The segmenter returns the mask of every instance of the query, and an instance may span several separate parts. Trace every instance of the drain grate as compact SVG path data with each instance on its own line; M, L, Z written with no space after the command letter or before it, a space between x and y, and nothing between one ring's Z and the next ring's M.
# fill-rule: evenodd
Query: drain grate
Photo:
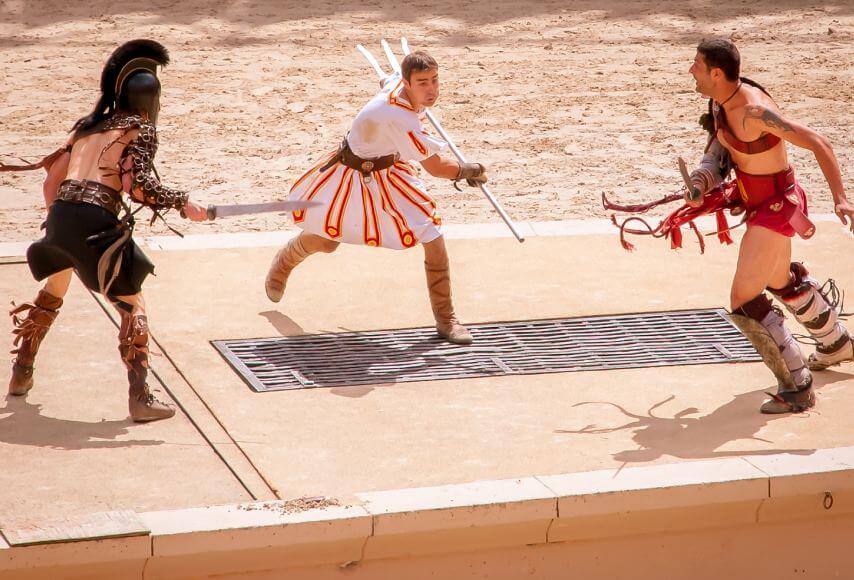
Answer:
M251 388L258 392L280 390L480 377L513 374L529 374L756 361L761 359L748 341L729 321L723 309L698 310L481 324L468 326L476 341L470 346L451 345L438 338L433 328L425 328L257 339L212 341L213 345Z

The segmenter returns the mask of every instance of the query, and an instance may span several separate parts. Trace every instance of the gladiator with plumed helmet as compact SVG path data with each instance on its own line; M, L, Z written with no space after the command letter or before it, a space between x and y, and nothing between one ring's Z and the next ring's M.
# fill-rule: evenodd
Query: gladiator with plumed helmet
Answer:
M188 193L162 185L153 164L158 147L157 120L160 107L160 69L170 61L166 48L154 40L138 39L127 42L114 51L103 68L100 85L101 94L92 112L76 122L65 145L36 163L24 165L0 164L0 172L43 168L48 172L43 188L47 211L44 237L28 247L27 261L35 280L46 282L34 301L13 308L14 360L8 394L25 396L34 385L34 364L39 347L59 312L74 271L86 287L107 297L120 314L119 351L126 368L129 384L129 414L134 421L143 422L173 417L175 408L157 399L147 385L149 329L141 288L144 280L155 267L133 240L134 213L146 206L159 216L173 208L192 221L206 220L206 210L189 199Z

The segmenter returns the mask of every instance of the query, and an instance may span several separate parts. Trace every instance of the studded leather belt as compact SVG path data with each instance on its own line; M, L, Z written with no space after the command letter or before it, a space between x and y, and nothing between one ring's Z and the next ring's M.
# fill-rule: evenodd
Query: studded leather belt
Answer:
M321 172L328 169L337 162L360 172L365 175L391 167L400 157L396 154L388 155L380 157L368 159L361 158L354 154L350 148L346 138L342 142L335 156L331 158L327 164L320 169Z
M118 215L121 209L120 196L119 192L97 181L83 180L65 180L60 185L58 194L56 199L72 203L89 203L101 207L105 209L114 215Z

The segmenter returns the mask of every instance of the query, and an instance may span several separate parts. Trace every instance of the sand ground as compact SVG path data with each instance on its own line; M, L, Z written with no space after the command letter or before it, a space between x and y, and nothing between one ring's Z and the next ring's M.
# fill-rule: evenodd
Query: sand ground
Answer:
M641 2L525 1L464 2L441 0L396 4L376 2L202 1L134 3L6 0L0 4L0 64L5 72L0 101L0 152L34 159L60 145L73 121L89 111L97 96L97 79L106 56L120 41L143 36L160 39L172 52L173 64L165 70L159 167L165 183L191 191L200 203L232 203L280 199L311 160L338 143L350 120L377 87L373 74L354 47L359 41L379 52L379 39L406 36L413 47L429 49L441 63L442 94L436 111L469 158L489 164L494 190L512 216L523 221L603 216L599 200L602 191L627 200L647 199L678 189L677 154L697 161L705 137L696 122L704 107L687 72L698 39L716 33L736 39L743 53L744 73L767 86L787 114L821 132L831 139L848 185L854 150L849 133L854 95L854 3L845 0L812 5L797 0L645 1ZM36 239L43 212L40 192L41 172L0 176L0 241ZM449 183L429 179L447 223L496 221L497 217L477 190L455 191ZM194 225L174 218L187 233L275 230L292 226L285 216L270 214ZM791 155L816 212L830 212L830 194L811 152L794 150ZM139 234L163 233L163 225L139 225Z

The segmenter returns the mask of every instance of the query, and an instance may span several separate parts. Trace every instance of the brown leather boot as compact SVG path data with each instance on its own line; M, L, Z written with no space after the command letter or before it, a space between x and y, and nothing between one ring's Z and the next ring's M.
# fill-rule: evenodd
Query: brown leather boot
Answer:
M148 352L149 333L146 315L132 315L121 312L121 326L119 336L119 351L123 361L128 370L129 392L128 404L130 416L134 422L146 422L169 418L175 415L175 409L166 403L158 400L150 391L146 381L148 370Z
M279 302L282 297L290 274L293 269L310 255L317 252L330 253L337 249L340 243L315 235L302 233L296 237L292 239L282 248L278 251L272 262L265 281L265 290L268 297L272 302Z
M57 316L63 300L41 289L33 303L26 303L16 307L9 313L12 317L14 327L13 331L15 348L12 353L17 354L12 370L8 393L17 396L25 395L33 386L33 363L42 341L51 325ZM25 318L19 317L24 312L28 312Z
M435 320L438 334L447 341L456 344L467 345L473 343L473 338L469 331L460 323L456 316L452 302L448 256L443 241L438 240L439 246L433 247L429 253L425 253L425 257L431 256L425 260L425 269L431 305Z

